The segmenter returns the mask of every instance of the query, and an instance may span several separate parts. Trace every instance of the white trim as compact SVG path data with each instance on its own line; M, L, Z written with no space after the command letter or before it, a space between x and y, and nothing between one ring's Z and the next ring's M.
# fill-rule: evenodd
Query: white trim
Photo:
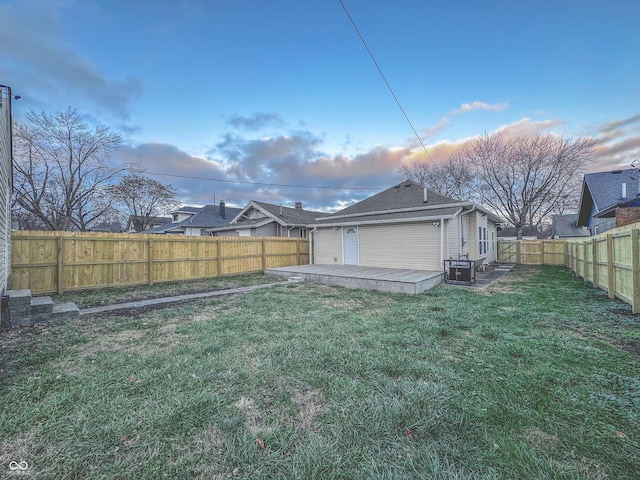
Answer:
M377 220L356 221L348 224L349 225L361 225L380 224L403 223L417 223L425 221L431 221L438 220L441 218L450 219L455 217L460 212L458 211L452 215L423 217L404 217L395 219ZM336 223L317 224L313 224L309 226L317 228L340 226L346 226L346 222L334 222Z

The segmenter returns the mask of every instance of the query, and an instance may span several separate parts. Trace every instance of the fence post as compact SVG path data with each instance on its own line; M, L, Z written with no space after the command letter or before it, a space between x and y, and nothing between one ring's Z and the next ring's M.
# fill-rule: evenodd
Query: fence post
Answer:
M57 266L58 284L57 286L58 294L62 294L64 287L64 281L63 277L64 273L64 242L62 236L62 232L57 232Z
M613 250L613 237L611 234L607 234L607 256L608 278L608 297L611 299L615 298L615 286Z
M222 275L221 271L222 265L222 257L221 246L221 242L220 238L217 238L216 241L217 249L216 266L217 270L215 275L220 276Z
M154 273L153 275L154 267L154 259L152 241L150 237L147 239L148 257L148 283L151 287L154 283Z
M263 238L261 241L261 256L262 266L262 270L265 270L266 268L266 258L265 241Z
M632 301L632 313L636 314L640 312L640 229L633 229L631 232L632 264L632 284L633 288Z
M588 262L587 253L588 249L587 248L587 243L586 241L582 243L583 251L583 279L585 282L588 281Z
M301 260L300 245L302 240L301 239L297 239L299 240L296 240L296 255L297 265L299 265L301 264Z
M599 279L598 278L597 252L597 242L595 237L592 237L591 241L592 247L592 253L593 271L592 275L593 279L592 288L598 288Z
M522 264L521 251L521 244L522 240L516 240L516 263L518 264Z

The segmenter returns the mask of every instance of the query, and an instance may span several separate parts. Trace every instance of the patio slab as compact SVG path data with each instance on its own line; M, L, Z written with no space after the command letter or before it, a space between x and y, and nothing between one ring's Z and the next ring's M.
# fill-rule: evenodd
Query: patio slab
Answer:
M419 294L443 282L444 275L442 271L427 271L404 269L381 268L345 265L299 265L296 266L266 269L264 274L283 279L291 277L301 277L310 282L356 289L374 290L391 293Z

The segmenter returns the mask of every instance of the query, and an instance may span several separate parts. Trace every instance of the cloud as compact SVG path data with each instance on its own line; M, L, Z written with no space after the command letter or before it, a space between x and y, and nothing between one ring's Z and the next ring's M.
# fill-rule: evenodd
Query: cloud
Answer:
M510 106L507 102L499 104L490 104L483 102L479 101L475 101L471 103L464 103L460 105L460 107L452 111L449 115L459 115L473 111L477 110L492 111L498 113L508 108Z
M453 110L439 120L437 125L425 129L425 136L430 137L441 131L451 123L451 117L459 116L476 110L491 111L498 113L506 110L509 106L508 101L500 104L489 104L485 102L475 101L474 102L461 104L459 108Z
M98 112L106 112L118 119L128 118L132 102L137 98L141 91L141 83L135 78L116 79L110 78L90 60L63 42L61 38L59 11L64 7L64 3L46 2L16 2L18 3L0 5L0 43L2 47L3 60L0 64L0 78L10 81L15 91L32 104L47 107L57 100L59 105L77 104L79 99L90 105Z
M275 113L256 113L253 115L248 117L242 116L232 116L227 122L229 126L239 129L252 131L259 130L269 125L282 126L284 123L279 115Z
M599 128L603 132L613 131L628 126L632 125L636 123L640 123L640 114L621 120L612 121L604 124Z
M597 127L595 136L596 144L594 155L594 162L590 171L608 170L619 168L628 168L632 161L636 158L640 158L640 114L630 117L605 123Z
M191 155L171 145L151 143L125 148L120 151L120 160L132 163L137 162L149 172L174 173L178 176L156 176L156 180L174 185L179 191L180 199L189 204L199 205L225 199L229 205L242 207L252 199L290 206L300 200L307 209L334 211L352 204L396 183L399 178L398 168L406 161L427 161L442 162L471 145L478 137L473 136L427 144L431 160L426 159L422 148L411 143L398 146L378 146L356 155L327 154L323 149L323 139L306 130L263 137L228 133L202 157ZM631 155L640 156L640 136L635 123L624 119L616 122L623 126L613 131L607 128L612 122L598 126L596 138L598 144L594 157L594 170L603 170L630 163ZM509 124L502 125L488 134L498 131L507 136L536 135L564 125L563 121L556 119L534 121L529 118L523 118Z

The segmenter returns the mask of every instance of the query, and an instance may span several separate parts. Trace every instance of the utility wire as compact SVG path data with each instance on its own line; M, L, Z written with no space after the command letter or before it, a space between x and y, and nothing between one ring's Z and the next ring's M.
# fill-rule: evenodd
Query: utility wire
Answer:
M433 162L432 158L404 109L389 83L371 51L346 7L342 0L339 1L352 25L364 46L391 94L419 142L429 159Z
M179 178L186 179L208 181L236 184L264 186L316 189L341 190L382 190L385 188L377 187L365 187L333 186L307 185L283 184L278 183L256 182L233 180L228 180L206 177L191 176L142 170L140 173L144 175L152 175ZM127 171L127 167L118 168L101 165L90 164L86 164L97 169L116 171Z

